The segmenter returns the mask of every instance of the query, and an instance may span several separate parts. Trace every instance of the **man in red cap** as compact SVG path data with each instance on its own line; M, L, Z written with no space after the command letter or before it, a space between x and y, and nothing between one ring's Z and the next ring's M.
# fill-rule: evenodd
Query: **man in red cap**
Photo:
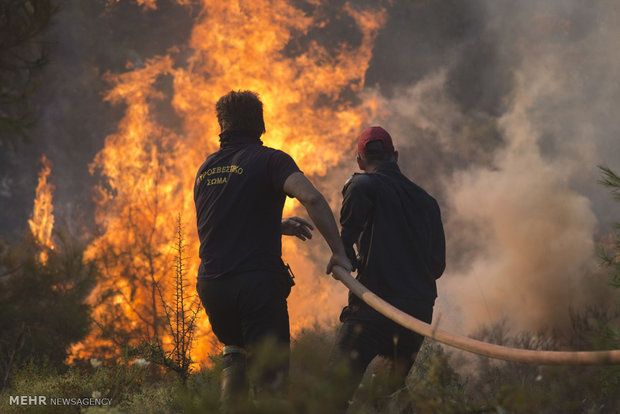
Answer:
M347 255L358 271L357 279L372 291L397 308L427 323L431 322L434 302L437 295L436 282L445 269L445 240L438 202L424 190L402 174L397 164L398 156L389 133L381 127L368 127L359 137L357 148L357 162L363 173L353 175L344 186L341 214L341 236ZM353 294L349 294L349 300L340 317L342 323L336 343L336 354L348 359L350 367L350 381L345 392L347 399L352 395L370 361L379 354L390 359L395 381L392 385L401 385L406 377L423 342L423 337L398 325L371 308Z

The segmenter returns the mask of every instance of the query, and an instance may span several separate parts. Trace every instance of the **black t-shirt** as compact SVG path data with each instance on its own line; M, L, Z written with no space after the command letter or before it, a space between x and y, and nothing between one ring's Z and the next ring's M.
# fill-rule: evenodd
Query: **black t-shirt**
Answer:
M445 267L445 240L439 207L435 199L401 173L396 163L389 162L380 165L374 173L356 174L345 184L343 191L344 198L341 213L341 237L350 258L354 259L353 243L358 247L358 279L370 289L395 306L405 310L412 299L433 302L437 294L435 280L441 276ZM359 304L359 300L350 295L349 304Z
M237 137L233 140L222 144L220 150L210 155L197 172L194 190L194 198L197 215L197 225L200 242L199 254L201 261L197 278L213 279L228 274L259 270L280 271L284 268L281 256L281 226L282 212L286 196L283 190L283 184L292 173L300 171L292 158L284 152L263 146L261 141L251 138Z

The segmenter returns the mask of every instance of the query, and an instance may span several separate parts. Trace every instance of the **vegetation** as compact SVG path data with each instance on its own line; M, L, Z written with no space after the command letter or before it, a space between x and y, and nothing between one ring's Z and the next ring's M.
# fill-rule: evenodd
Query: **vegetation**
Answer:
M166 352L159 337L153 337L151 343L143 341L136 347L131 348L130 354L136 356L143 356L146 360L163 366L179 374L182 382L186 382L191 372L192 361L190 355L195 333L197 318L200 309L200 302L196 294L192 295L188 294L189 285L186 277L185 252L185 244L180 213L177 218L176 237L174 249L175 251L173 283L174 281L173 305L168 305L159 282L156 286L166 318L168 331L172 340L172 349Z
M613 253L608 253L602 246L600 250L600 256L604 264L611 268L611 284L616 288L620 288L620 222L616 222L614 225L613 241L611 243L613 247ZM601 184L609 188L615 200L620 201L620 177L609 168L600 166L603 176L600 181Z
M617 389L601 389L599 378L606 375L610 367L555 367L543 368L526 365L498 364L481 371L473 371L469 374L457 373L454 368L454 358L435 343L426 341L407 381L407 386L385 400L374 398L385 378L375 364L378 372L367 376L357 394L350 412L362 413L615 413L620 407ZM112 406L91 407L84 412L131 413L216 413L218 408L220 360L214 357L211 367L192 373L184 385L179 376L166 376L162 371L154 371L124 359L114 362L110 361L98 367L88 366L79 367L75 366L64 372L42 365L28 364L14 375L9 389L0 396L0 412L20 412L18 407L8 405L8 395L45 395L50 397L74 397L88 398L94 395L112 399ZM339 391L337 379L327 380L324 373L333 332L316 328L304 332L293 342L290 385L284 400L270 400L254 402L238 408L237 413L332 413L331 402ZM48 407L46 412L55 412ZM481 383L488 386L478 388Z
M37 83L37 72L48 62L46 45L38 40L42 32L49 26L51 18L56 10L51 0L3 0L0 4L0 145L13 142L11 138L24 136L25 131L32 123L31 114L29 108L29 98L36 89Z
M58 250L48 250L48 261L44 265L39 259L39 246L30 238L20 246L16 247L0 242L0 338L0 388L6 386L13 370L27 363L52 367L61 367L67 356L67 351L70 345L79 341L85 337L90 327L90 314L88 306L83 303L96 281L96 269L93 263L83 260L83 248L69 243L64 237L59 237L60 243Z

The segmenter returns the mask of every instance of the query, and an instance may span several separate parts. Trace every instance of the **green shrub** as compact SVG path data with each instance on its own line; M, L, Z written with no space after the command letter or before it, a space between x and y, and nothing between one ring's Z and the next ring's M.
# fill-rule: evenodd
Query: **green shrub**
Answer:
M30 361L40 365L44 363L60 368L64 364L69 346L84 338L90 330L90 307L83 302L96 282L97 271L94 263L83 261L83 249L60 237L61 242L58 250L48 252L48 260L44 265L38 258L38 248L29 240L17 248L0 242L0 296L0 379L0 388L4 387L9 381L12 371Z

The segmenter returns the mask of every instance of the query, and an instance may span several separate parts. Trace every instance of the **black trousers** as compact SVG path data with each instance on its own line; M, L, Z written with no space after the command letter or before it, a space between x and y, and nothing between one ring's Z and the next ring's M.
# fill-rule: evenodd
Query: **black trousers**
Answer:
M392 392L402 385L415 360L417 353L421 347L424 337L397 324L364 304L345 307L341 316L342 325L337 336L335 348L331 357L331 365L335 364L340 359L346 359L349 365L349 376L347 384L343 384L343 405L351 398L360 382L369 363L377 356L383 356L392 362L393 389L388 392ZM413 301L405 307L397 306L402 310L427 323L431 323L432 319L434 300L430 301Z
M289 276L275 272L257 271L223 276L215 279L199 279L196 286L200 298L208 316L213 332L224 345L234 345L242 347L251 347L256 344L271 336L280 344L288 347L290 343L289 317L286 298L290 292L290 286L287 282Z
M290 344L290 335L287 299L291 287L287 273L283 272L269 272L261 271L236 274L209 280L199 279L196 286L200 298L208 316L214 333L225 346L233 345L242 347L249 351L248 363L252 366L260 366L252 380L255 398L279 396L288 380ZM257 361L253 352L256 346L270 338L275 339L277 346L277 358L266 365L262 364L254 365ZM234 368L235 354L224 356L224 372ZM242 371L245 377L245 367ZM236 378L239 382L244 379ZM232 382L232 377L227 379Z

